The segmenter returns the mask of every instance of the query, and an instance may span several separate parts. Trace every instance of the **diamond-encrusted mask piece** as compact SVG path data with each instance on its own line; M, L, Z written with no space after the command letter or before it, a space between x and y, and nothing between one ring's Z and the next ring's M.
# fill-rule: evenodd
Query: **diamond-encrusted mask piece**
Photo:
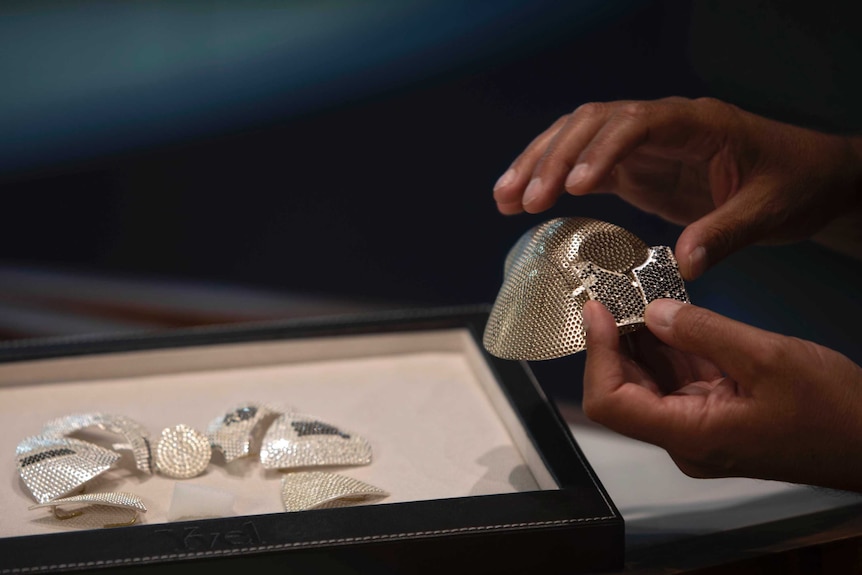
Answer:
M156 469L161 473L170 477L181 479L191 478L201 474L209 464L213 452L207 436L188 426L181 424L171 427L165 428L162 432L155 451L155 459Z
M16 450L18 473L38 503L44 503L66 495L78 489L88 481L111 468L120 457L118 453L91 443L71 438L57 437L33 436L22 441Z
M614 316L621 333L634 330L645 325L644 316L646 305L653 300L661 298L671 298L691 303L672 252L668 246L658 246L649 248L647 260L639 266L633 268L630 275L607 271L590 262L581 262L574 267L591 299L599 300Z
M150 435L147 429L141 424L126 416L101 413L84 413L82 414L73 414L51 420L43 426L42 435L51 436L66 436L90 427L94 427L123 437L126 443L115 447L115 449L128 447L132 451L137 468L141 471L148 474L152 473L152 455Z
M679 271L678 264L671 249L666 246L650 247L650 252L646 262L632 269L634 275L647 303L657 299L670 298L689 303L690 299Z
M371 446L363 437L308 415L291 413L280 415L270 426L263 439L259 460L266 469L282 469L315 466L331 466L366 465L371 462Z
M633 331L643 326L643 316L645 305L656 298L667 297L690 302L671 249L665 246L649 247L635 235L616 225L588 218L555 218L533 228L523 235L507 255L504 268L504 281L492 308L483 337L483 346L492 355L506 359L529 360L546 360L576 353L585 349L586 335L583 328L582 311L584 303L591 298L602 302L614 316L621 333Z
M274 408L254 403L244 403L211 421L207 429L207 435L213 448L223 453L226 463L252 454L258 450L267 423L281 413Z
M112 527L131 525L137 522L138 513L146 513L147 509L140 497L126 492L108 492L106 493L90 493L56 499L52 501L29 506L30 510L47 507L51 508L54 518L68 526L85 528Z
M575 273L582 282L589 298L600 301L613 315L619 327L633 326L642 323L645 303L641 293L626 275L606 270L590 262L579 262L573 266Z
M30 510L39 508L60 506L67 507L75 507L97 505L126 508L145 513L147 509L141 498L133 494L124 492L107 492L103 493L88 493L56 499L47 502L39 503L29 506Z
M353 478L338 474L319 471L287 472L282 479L282 499L285 510L291 512L312 509L322 509L354 505L384 498L389 496L388 492Z

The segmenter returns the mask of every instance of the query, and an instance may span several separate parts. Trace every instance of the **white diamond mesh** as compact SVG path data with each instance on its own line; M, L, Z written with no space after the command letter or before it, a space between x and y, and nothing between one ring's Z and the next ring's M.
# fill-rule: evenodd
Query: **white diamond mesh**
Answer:
M78 489L88 481L106 471L120 458L119 454L91 443L70 438L33 436L25 439L19 444L16 457L19 475L38 503L43 503L56 499Z
M152 452L149 432L144 426L128 417L120 415L100 413L84 413L82 414L73 414L51 420L43 426L42 435L51 436L66 436L89 427L96 427L102 430L123 436L131 448L137 469L146 473L152 473Z
M166 428L161 432L161 436L157 445L155 459L157 470L161 473L170 477L181 479L191 478L201 474L206 468L210 462L212 451L209 440L205 435L190 427L183 424Z
M290 512L311 509L331 508L352 505L376 499L384 498L389 495L386 491L353 478L338 474L318 471L308 471L306 472L291 472L284 475L282 479L282 499L285 510Z
M207 428L207 435L212 447L224 454L225 461L229 463L239 458L247 456L258 450L265 424L280 413L273 408L252 402L248 402L239 405L223 415L212 420Z
M260 460L264 467L270 469L281 469L316 466L366 465L371 463L371 446L364 438L355 433L334 427L310 415L296 414L283 414L274 421L267 431L261 447Z
M78 506L101 505L126 508L146 513L147 509L141 498L133 494L125 492L105 492L103 493L88 493L67 497L52 500L52 501L31 505L29 509L33 509L45 507L64 506Z

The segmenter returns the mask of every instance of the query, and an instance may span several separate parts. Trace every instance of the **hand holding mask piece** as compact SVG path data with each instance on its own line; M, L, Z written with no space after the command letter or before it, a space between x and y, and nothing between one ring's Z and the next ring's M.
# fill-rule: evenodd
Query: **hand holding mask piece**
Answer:
M646 305L654 299L671 298L686 302L690 301L671 249L665 246L650 247L632 233L616 225L588 218L573 217L552 219L533 228L523 235L507 255L504 272L504 281L492 308L482 342L487 351L496 357L519 360L546 360L573 354L585 349L586 341L582 315L583 304L589 299L599 300L613 314L621 333L635 331L644 325L643 315Z

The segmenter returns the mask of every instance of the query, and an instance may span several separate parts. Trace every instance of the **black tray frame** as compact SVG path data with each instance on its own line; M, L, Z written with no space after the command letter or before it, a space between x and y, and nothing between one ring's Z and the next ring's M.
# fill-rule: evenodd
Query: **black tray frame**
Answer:
M559 489L505 494L247 516L5 538L0 540L0 574L56 572L188 573L190 569L230 568L288 572L295 570L335 573L420 573L595 572L621 569L624 563L624 521L552 402L548 399L526 363L499 359L481 351ZM115 335L15 341L0 345L0 363L132 351L283 339L465 328L480 342L488 314L487 305L447 308L413 309L344 316Z

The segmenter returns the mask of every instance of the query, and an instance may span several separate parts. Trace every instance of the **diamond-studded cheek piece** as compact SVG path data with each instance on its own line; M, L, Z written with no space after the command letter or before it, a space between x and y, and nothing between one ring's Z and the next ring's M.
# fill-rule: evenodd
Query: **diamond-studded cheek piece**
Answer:
M371 463L372 452L370 443L363 437L353 432L342 429L307 414L290 413L281 415L272 423L263 439L260 455L261 464L268 469L286 469L317 466L338 466L367 465Z
M491 355L506 359L527 360L546 360L576 353L586 348L586 335L583 328L582 309L588 299L599 300L613 315L622 334L644 326L643 314L647 303L659 298L671 298L686 302L690 301L671 249L665 246L649 247L634 234L614 224L587 218L555 218L533 228L521 237L506 256L503 284L491 309L482 344Z
M38 503L45 503L66 495L79 488L85 483L112 467L119 458L120 454L91 443L70 438L58 437L33 436L22 441L16 450L17 466L20 476Z
M41 435L62 437L90 427L95 427L105 431L120 435L126 439L126 445L121 446L131 449L138 469L148 474L152 473L151 448L149 433L144 426L130 418L120 415L101 413L84 413L82 414L73 414L51 420L44 425Z
M132 449L139 472L154 473L177 479L190 479L207 471L214 449L223 453L225 464L258 452L264 468L291 472L282 481L282 498L285 511L346 506L389 497L388 492L344 475L321 471L292 471L304 467L369 465L372 457L371 445L364 437L310 415L254 402L243 402L212 420L205 434L185 424L164 428L152 450L149 433L142 425L125 416L102 413L77 413L53 419L44 425L40 434L26 437L15 448L19 476L36 501L29 509L50 508L55 521L63 521L65 526L86 529L133 525L147 509L140 497L126 492L84 493L87 482L112 468L120 458L119 449ZM211 494L201 510L200 496L189 490L175 491L168 517L183 518L191 511L198 517L209 517L214 509L224 510L223 501L214 507ZM113 445L111 449L69 435L91 427L123 436L127 443Z
M287 473L282 477L282 500L286 511L299 511L309 509L321 509L345 506L367 501L388 497L389 493L379 488L356 479L339 474L322 471L299 471Z
M258 449L262 434L269 422L281 413L278 409L264 405L250 402L241 404L224 414L211 421L207 428L207 435L213 448L223 454L226 462L229 463L237 459L251 455Z

